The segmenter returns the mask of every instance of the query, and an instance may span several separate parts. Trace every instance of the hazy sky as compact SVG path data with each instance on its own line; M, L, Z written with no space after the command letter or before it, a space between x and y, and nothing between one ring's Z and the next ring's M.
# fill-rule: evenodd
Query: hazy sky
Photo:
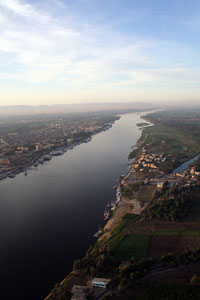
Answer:
M55 103L144 101L149 102L167 101L173 103L174 101L194 103L200 101L200 0L33 0L0 0L0 105L15 104L51 104Z

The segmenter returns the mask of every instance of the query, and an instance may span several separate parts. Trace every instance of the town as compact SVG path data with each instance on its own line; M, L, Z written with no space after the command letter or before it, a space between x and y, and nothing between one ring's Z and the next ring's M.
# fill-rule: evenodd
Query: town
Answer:
M75 115L36 116L16 118L1 118L0 122L1 126L0 131L0 179L7 177L15 177L18 173L23 172L27 175L28 167L33 166L37 167L39 163L50 160L53 155L61 155L68 150L81 143L90 141L93 135L110 128L115 121L120 118L118 116L100 115L89 116L81 115Z

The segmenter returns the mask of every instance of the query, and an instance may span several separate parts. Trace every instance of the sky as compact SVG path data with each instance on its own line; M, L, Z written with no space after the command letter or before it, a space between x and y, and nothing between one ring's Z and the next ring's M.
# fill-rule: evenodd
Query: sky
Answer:
M136 101L152 103L177 103L181 104L200 103L200 0L61 0L0 0L0 105L28 105L68 103L121 102L132 102Z

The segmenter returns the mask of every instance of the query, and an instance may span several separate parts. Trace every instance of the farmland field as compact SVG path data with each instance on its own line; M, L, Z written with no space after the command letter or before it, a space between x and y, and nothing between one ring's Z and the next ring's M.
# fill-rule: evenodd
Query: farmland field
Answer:
M154 235L163 236L178 236L180 235L180 231L179 230L175 230L165 229L164 230L160 230L154 231Z
M143 185L145 186L141 186L141 188L136 197L138 201L145 203L146 202L150 202L152 199L153 194L156 188L156 186L152 185Z
M184 252L184 248L182 240L182 237L176 236L170 235L172 236L161 236L157 235L159 236L153 236L151 240L149 252L148 256L159 259L162 255L166 255L170 253L171 253L177 256L183 253Z
M122 218L122 219L120 223L117 226L112 232L112 235L107 242L107 244L109 247L111 251L115 251L116 248L119 244L124 238L127 231L128 231L133 227L135 226L136 222L140 217L140 216L128 213Z
M130 229L132 225L134 225L136 221L140 218L140 216L128 213L122 218L122 220L117 227L113 230L113 235L118 234L122 232L127 229Z
M181 232L182 236L200 236L200 231L198 230L184 230Z
M150 240L150 236L144 235L129 235L125 237L124 238L120 243L119 243L114 252L115 257L120 260L128 260L132 257L135 257L136 260L138 260L142 258L147 256Z
M200 248L200 237L192 236L185 236L181 239L183 240L183 244L185 251L189 250L194 251L199 248Z

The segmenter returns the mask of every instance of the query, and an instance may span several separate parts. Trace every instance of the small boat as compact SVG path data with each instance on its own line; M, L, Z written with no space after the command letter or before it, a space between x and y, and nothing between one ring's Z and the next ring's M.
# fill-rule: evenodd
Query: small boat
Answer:
M112 205L109 201L107 205L108 208L112 206Z
M99 224L98 231L93 235L96 239L97 238L101 235L103 231L100 225Z
M113 201L111 204L111 211L114 211L116 208L116 203Z
M44 158L45 161L50 161L52 157L50 156L52 155L45 155Z
M17 175L14 174L11 174L7 177L12 178L13 178Z
M28 174L27 170L24 174L26 177Z
M111 209L111 211L114 211L116 208L116 206L113 206Z
M109 219L110 217L110 211L106 208L105 207L104 215L104 219L105 221Z
M38 167L39 163L37 160L34 164L35 167Z
M65 153L61 150L56 150L58 151L53 151L52 150L51 155L56 156L62 155Z
M39 163L42 164L44 163L44 158L43 157L39 159Z

